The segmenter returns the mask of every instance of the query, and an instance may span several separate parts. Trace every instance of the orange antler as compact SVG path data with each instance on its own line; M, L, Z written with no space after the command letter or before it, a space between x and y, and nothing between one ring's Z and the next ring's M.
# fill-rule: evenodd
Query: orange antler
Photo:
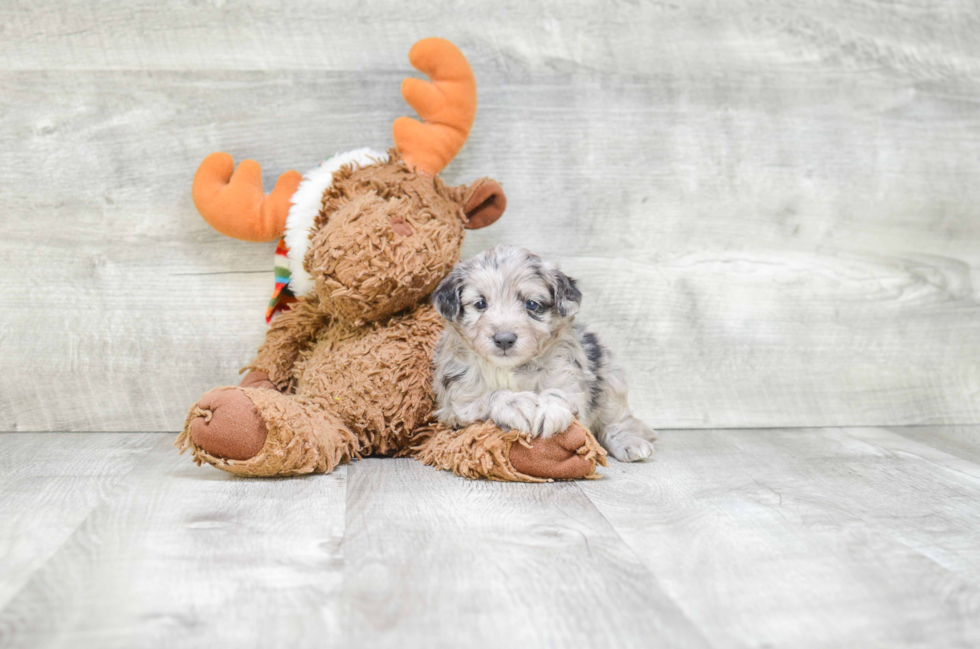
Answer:
M393 125L394 142L404 161L426 175L436 175L453 159L465 142L475 117L477 103L476 82L472 71L465 57L455 45L441 38L427 38L416 43L410 50L409 59L413 66L430 77L432 83L413 78L405 78L400 89L404 99L423 118L424 124L406 116L396 119Z
M232 157L226 153L213 153L206 157L197 170L192 184L192 198L200 214L217 231L227 236L248 241L268 241L279 237L283 232L290 205L290 199L302 179L302 175L291 169L280 176L273 191L268 195L264 194L260 165L252 160L245 160L235 169Z

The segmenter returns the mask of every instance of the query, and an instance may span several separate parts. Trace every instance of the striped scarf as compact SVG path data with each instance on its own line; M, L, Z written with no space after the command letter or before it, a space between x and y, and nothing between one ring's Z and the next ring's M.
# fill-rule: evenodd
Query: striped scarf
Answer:
M288 249L283 236L278 242L275 253L275 286L273 294L266 311L266 323L270 323L276 314L289 308L297 300L288 286L291 274L288 256Z

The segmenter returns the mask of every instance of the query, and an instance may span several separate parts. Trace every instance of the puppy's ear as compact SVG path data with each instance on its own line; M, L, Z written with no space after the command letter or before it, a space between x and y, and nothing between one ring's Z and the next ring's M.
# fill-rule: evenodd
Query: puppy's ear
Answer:
M558 313L562 317L572 317L577 313L580 307L582 298L582 294L576 285L576 281L557 269L552 269L549 275L549 283L554 303Z
M433 294L432 301L434 306L441 316L448 321L455 321L461 315L461 294L463 283L463 273L457 265L449 275L442 280Z

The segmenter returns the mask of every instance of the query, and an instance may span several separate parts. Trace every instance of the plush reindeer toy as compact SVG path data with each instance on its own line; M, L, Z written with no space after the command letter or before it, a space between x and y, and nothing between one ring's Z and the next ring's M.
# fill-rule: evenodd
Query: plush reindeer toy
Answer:
M403 82L402 95L425 121L401 117L393 125L395 147L386 152L363 149L336 155L308 173L285 172L268 195L263 194L260 165L247 159L235 169L231 156L218 152L207 157L196 172L192 191L196 207L211 226L227 236L258 242L278 239L276 293L269 311L270 328L241 385L211 389L192 407L175 445L192 451L194 459L242 476L281 476L330 471L340 463L367 455L415 456L425 463L469 477L524 481L592 477L604 454L590 433L577 424L552 438L529 440L516 431L504 431L487 421L457 430L442 427L433 416L431 357L443 326L427 297L458 260L465 229L490 226L505 210L505 197L498 183L485 178L463 187L447 187L437 175L461 149L476 114L476 83L463 53L446 40L431 38L417 42L408 55L413 66L430 77L431 82L410 78Z

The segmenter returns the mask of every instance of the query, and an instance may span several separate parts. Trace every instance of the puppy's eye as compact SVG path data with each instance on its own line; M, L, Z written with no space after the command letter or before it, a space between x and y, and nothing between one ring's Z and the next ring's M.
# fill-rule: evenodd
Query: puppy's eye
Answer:
M536 301L532 300L527 300L525 303L525 308L528 310L533 312L539 310L540 306Z
M485 300L481 298L474 303L474 306L476 309L481 311L487 308L487 304Z

